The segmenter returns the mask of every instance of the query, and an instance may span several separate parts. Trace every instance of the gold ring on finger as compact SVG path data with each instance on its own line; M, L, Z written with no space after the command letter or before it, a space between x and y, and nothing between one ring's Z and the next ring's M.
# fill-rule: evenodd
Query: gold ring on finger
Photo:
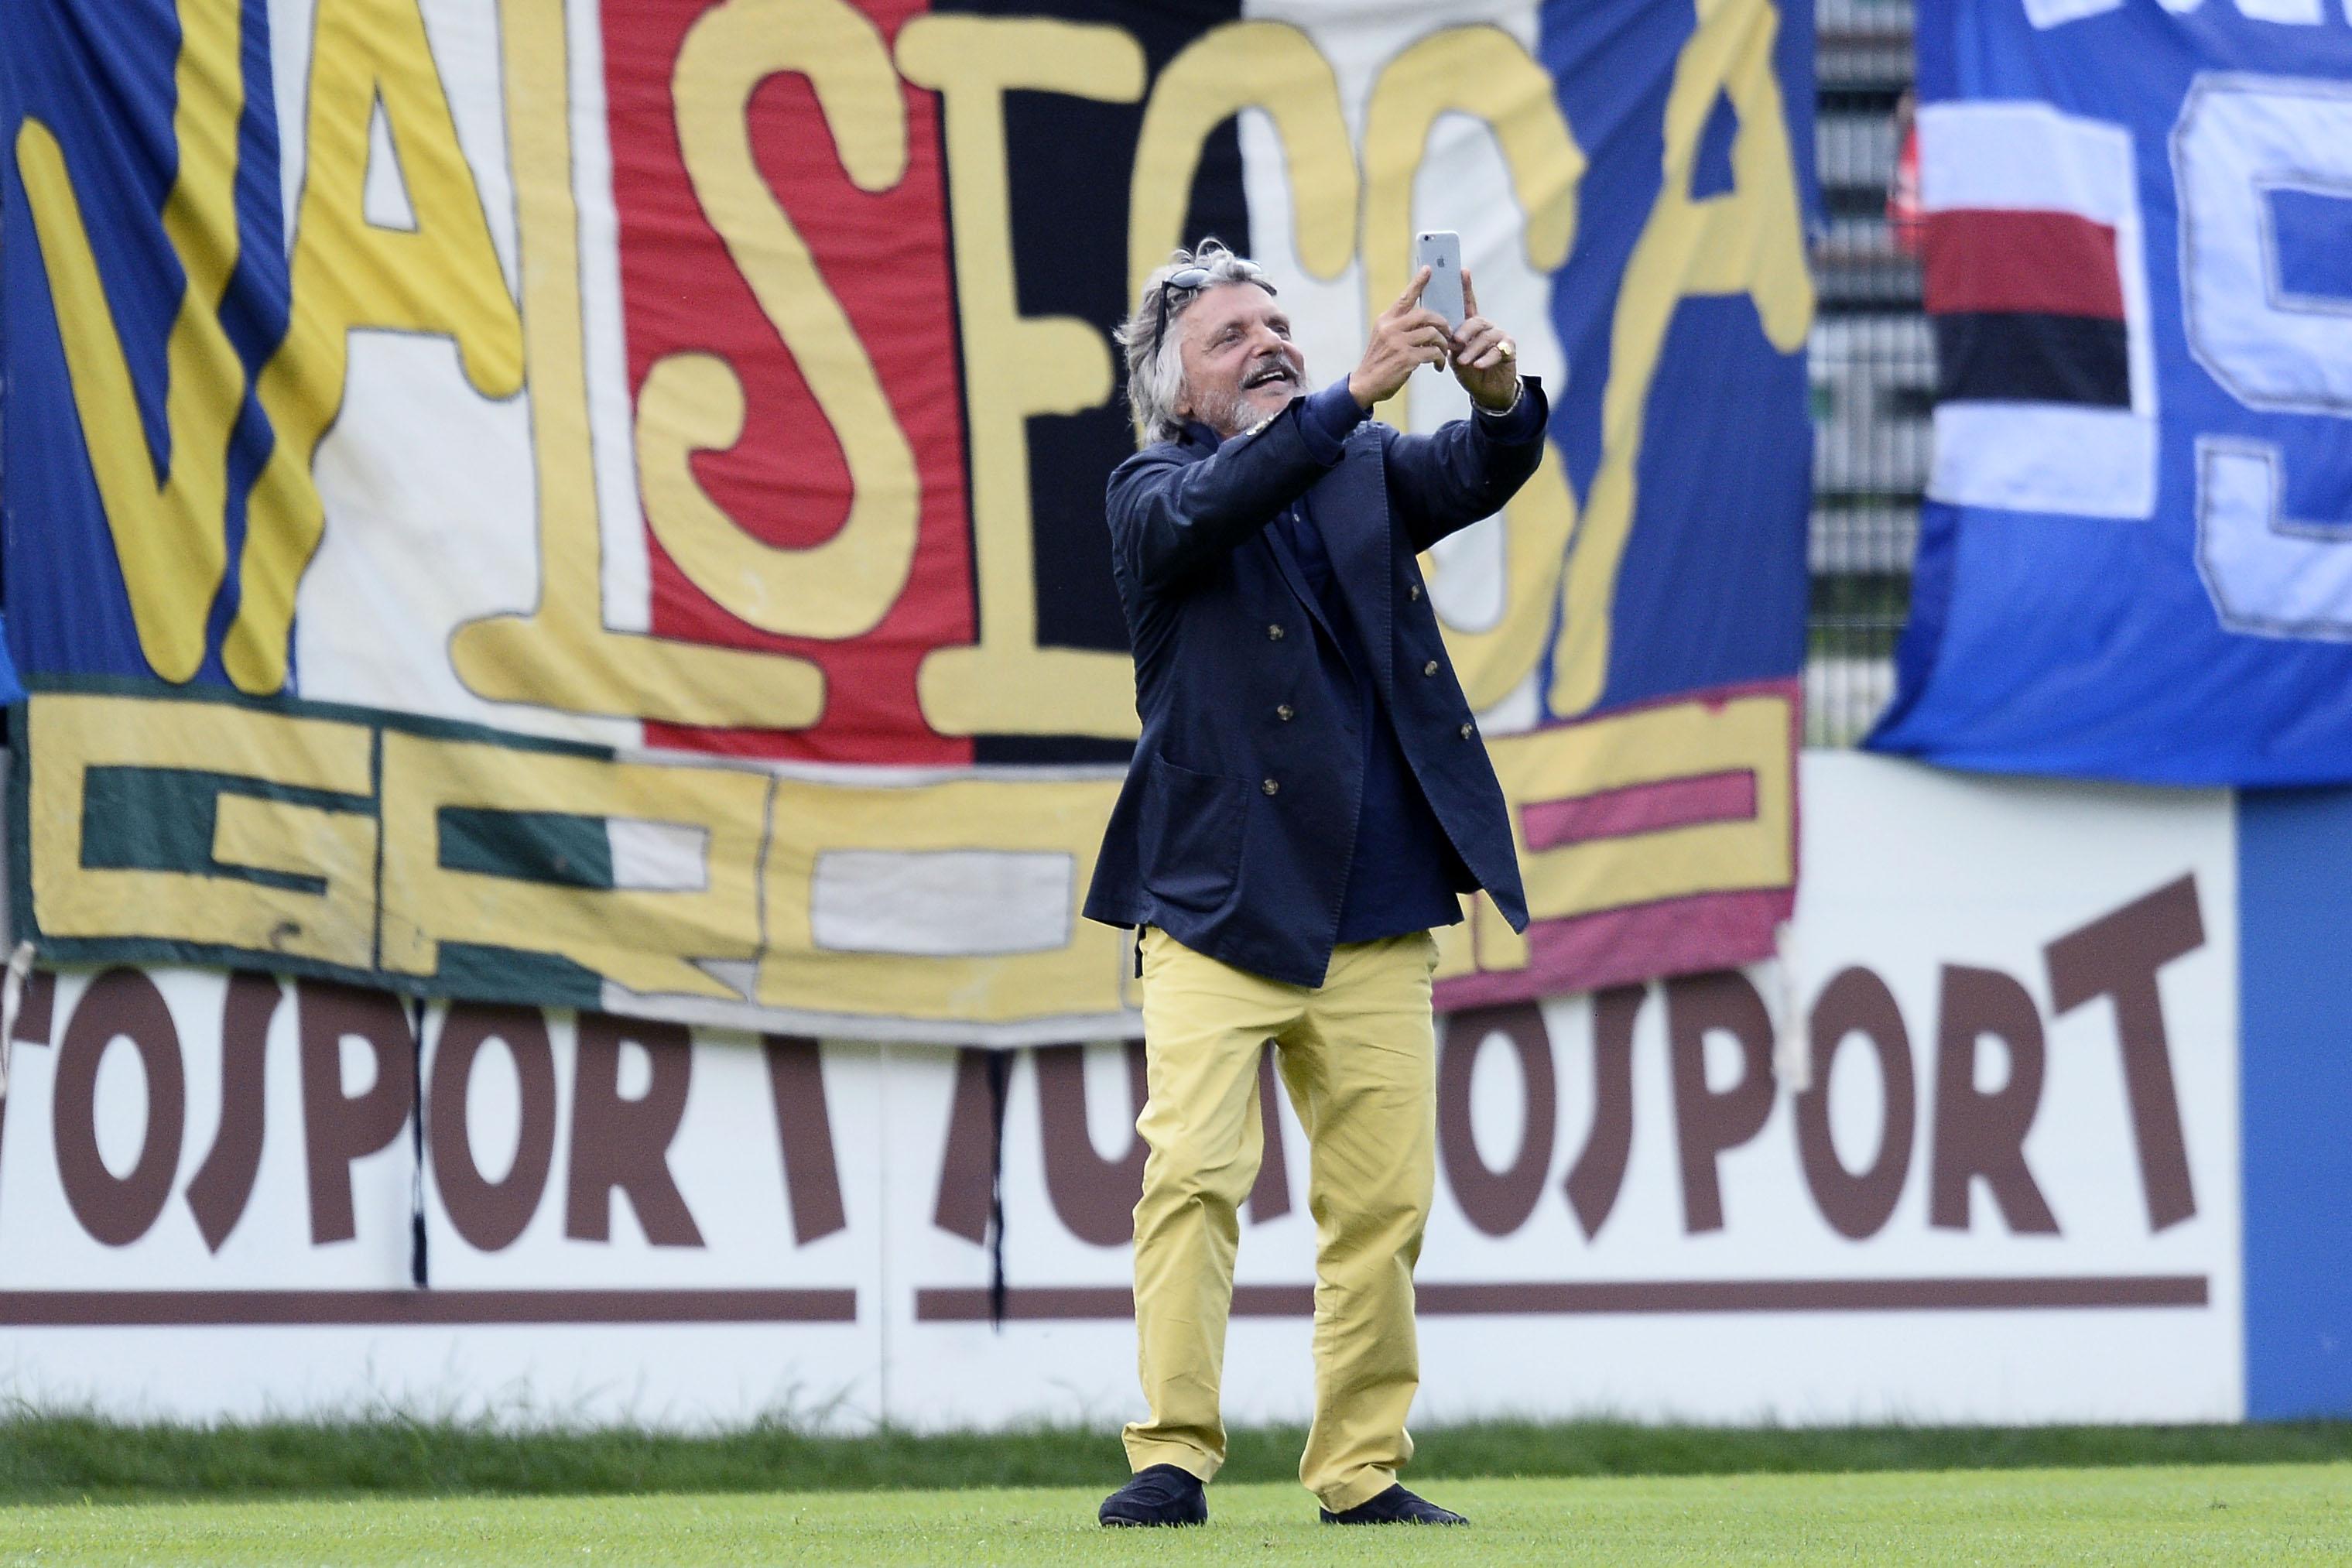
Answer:
M1502 357L1507 360L1516 359L1516 346L1512 340L1506 337L1499 345L1499 351Z

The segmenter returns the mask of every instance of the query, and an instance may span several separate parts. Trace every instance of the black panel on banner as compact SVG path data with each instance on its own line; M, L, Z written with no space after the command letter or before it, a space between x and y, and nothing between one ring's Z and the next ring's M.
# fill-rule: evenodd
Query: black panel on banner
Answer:
M1024 315L1074 314L1109 333L1127 312L1129 181L1145 103L1108 104L1046 92L1013 92L1005 99L1005 126L1017 300ZM1110 574L1103 488L1111 470L1134 450L1122 363L1113 346L1118 390L1109 404L1077 415L1033 417L1027 426L1039 641L1048 645L1127 652L1128 635ZM938 0L936 12L1047 17L1121 27L1141 45L1153 79L1176 54L1210 28L1239 19L1239 0L1109 5L1100 0ZM1245 255L1250 243L1237 130L1231 121L1212 133L1202 152L1185 227L1186 243L1211 233ZM975 759L984 764L1126 760L1129 742L1047 736L980 736Z
M2027 401L2125 407L2129 405L2128 351L2125 324L2119 321L2037 313L1958 313L1932 316L1939 370L1938 400Z

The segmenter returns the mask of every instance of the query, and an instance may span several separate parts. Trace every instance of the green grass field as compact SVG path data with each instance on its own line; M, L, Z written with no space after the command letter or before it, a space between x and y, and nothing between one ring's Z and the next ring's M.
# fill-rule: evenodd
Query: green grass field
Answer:
M219 1426L121 1424L99 1416L0 1408L0 1503L282 1500L298 1496L572 1496L1026 1488L1108 1489L1126 1471L1114 1431L1041 1426L1003 1432L818 1434L779 1420L702 1436L626 1429L571 1430L394 1417L368 1420L295 1420ZM1554 1423L1501 1421L1417 1429L1414 1483L1494 1477L1566 1479L2216 1466L2345 1465L2352 1475L2352 1421L2148 1426L1694 1428L1589 1418ZM1234 1427L1221 1484L1290 1481L1307 1433L1301 1426Z
M1206 1531L1110 1532L1092 1523L1097 1502L1124 1474L1114 1434L1067 1427L983 1434L823 1436L778 1423L698 1436L634 1431L537 1431L397 1418L199 1427L21 1410L0 1415L0 1568L12 1564L933 1563L952 1564L1437 1563L2352 1563L2352 1422L2139 1427L1728 1429L1652 1426L1622 1422L1489 1423L1424 1431L1410 1479L1418 1489L1474 1516L1470 1531L1327 1530L1292 1477L1304 1433L1296 1427L1237 1428Z
M205 1502L45 1504L0 1509L0 1564L923 1564L984 1565L1304 1563L1460 1564L1863 1563L2342 1563L2352 1560L2352 1468L2337 1464L1765 1476L1454 1480L1428 1490L1474 1517L1469 1531L1335 1530L1317 1525L1309 1500L1296 1487L1265 1482L1213 1488L1210 1526L1184 1531L1106 1532L1091 1523L1098 1489Z

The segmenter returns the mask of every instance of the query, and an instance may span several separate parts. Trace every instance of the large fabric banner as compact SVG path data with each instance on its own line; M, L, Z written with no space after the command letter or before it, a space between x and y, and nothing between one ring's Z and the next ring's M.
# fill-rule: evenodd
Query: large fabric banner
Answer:
M1459 229L1485 306L1557 395L1548 460L1511 507L1435 552L1433 591L1511 801L1536 925L1521 938L1482 901L1447 936L1441 1004L1496 1003L1755 959L1793 898L1796 696L1805 599L1811 16L1768 0L1397 5L691 0L1 0L7 639L31 696L16 711L16 910L47 962L255 965L416 994L775 1029L1004 1045L1133 1030L1126 939L1076 914L1138 720L1101 513L1104 479L1132 442L1108 336L1141 276L1178 243L1213 232L1271 268L1319 382L1349 369L1423 226ZM1467 407L1449 378L1427 376L1382 416L1427 429Z
M2284 784L2352 779L2352 17L2316 0L2192 5L2150 0L1922 0L1919 17L1921 201L1926 211L1926 293L1940 360L1936 454L1895 704L1872 741L1879 748L1970 767L2192 784Z

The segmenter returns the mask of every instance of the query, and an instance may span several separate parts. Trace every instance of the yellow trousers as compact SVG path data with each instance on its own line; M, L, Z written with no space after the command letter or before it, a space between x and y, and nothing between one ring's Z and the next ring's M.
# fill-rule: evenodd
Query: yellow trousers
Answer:
M1219 1393L1239 1228L1237 1212L1255 1182L1265 1146L1256 1076L1264 1042L1276 1041L1279 1070L1310 1142L1309 1205L1318 1237L1314 1326L1316 1406L1300 1479L1334 1512L1356 1506L1387 1489L1413 1450L1404 1422L1419 1382L1412 1278L1433 1193L1435 1163L1434 1048L1431 1000L1436 945L1426 931L1339 948L1320 988L1266 980L1188 950L1155 928L1141 934L1149 1098L1137 1125L1150 1150L1135 1218L1135 1297L1140 1377L1151 1414L1123 1433L1131 1468L1170 1463L1208 1480L1226 1457Z

